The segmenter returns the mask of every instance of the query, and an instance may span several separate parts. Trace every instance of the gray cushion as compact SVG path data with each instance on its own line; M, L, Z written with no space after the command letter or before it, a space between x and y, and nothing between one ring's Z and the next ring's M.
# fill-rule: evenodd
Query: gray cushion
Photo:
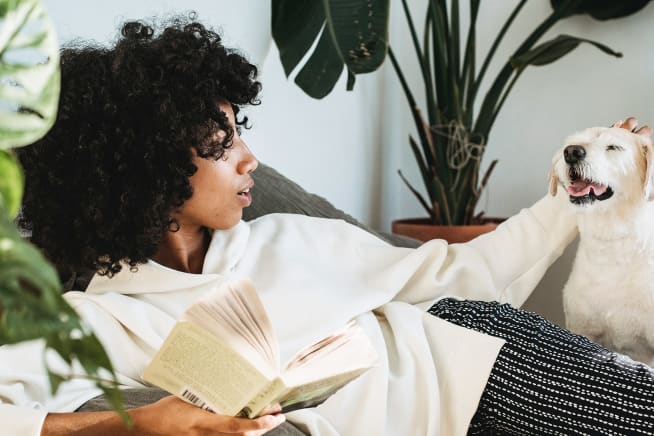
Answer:
M251 206L244 209L243 217L247 221L269 213L294 213L318 217L342 219L367 231L394 245L398 246L415 248L422 243L414 239L382 232L375 231L334 206L324 198L310 193L272 168L264 164L260 164L258 168L253 174L256 186L251 190L254 200Z

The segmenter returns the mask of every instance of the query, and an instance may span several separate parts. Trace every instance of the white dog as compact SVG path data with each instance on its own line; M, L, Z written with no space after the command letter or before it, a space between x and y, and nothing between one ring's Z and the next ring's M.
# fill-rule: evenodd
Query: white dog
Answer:
M654 367L654 200L654 150L650 136L653 129L645 127L634 133L619 127L606 128L597 127L584 130L567 138L561 151L555 155L550 176L550 194L555 195L559 184L568 192L571 206L575 208L580 236L580 242L571 274L563 291L564 306L567 328L607 347Z

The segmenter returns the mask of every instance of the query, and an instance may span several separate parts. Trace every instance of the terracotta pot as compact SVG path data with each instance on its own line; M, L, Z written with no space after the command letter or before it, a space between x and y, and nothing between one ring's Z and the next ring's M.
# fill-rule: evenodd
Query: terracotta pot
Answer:
M443 239L451 243L456 243L467 242L484 233L486 233L496 228L498 224L505 220L504 218L489 218L485 219L483 224L475 225L433 225L428 218L420 218L406 219L393 221L392 226L392 233L401 235L424 241L435 239Z

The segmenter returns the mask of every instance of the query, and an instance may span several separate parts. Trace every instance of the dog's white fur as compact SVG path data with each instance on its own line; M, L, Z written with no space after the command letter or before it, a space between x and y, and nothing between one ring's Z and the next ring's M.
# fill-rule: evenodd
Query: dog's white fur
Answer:
M580 242L571 274L563 290L564 308L567 328L607 347L654 367L654 200L654 150L650 136L630 132L624 129L595 127L579 132L568 137L563 148L555 155L550 176L550 194L555 195L560 186L567 190L571 183L569 165L565 162L563 151L567 145L579 145L585 148L586 155L580 168L582 177L611 187L614 193L609 199L585 204L569 204L575 209L580 236Z

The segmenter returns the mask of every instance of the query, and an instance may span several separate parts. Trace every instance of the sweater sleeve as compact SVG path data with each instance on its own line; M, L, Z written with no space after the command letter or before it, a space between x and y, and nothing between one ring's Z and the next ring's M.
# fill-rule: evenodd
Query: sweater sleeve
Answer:
M39 436L41 433L41 429L47 413L44 409L33 409L0 403L0 418L3 434L19 436Z
M31 341L13 345L0 346L0 433L15 436L39 436L45 417L49 411L66 412L72 412L81 404L98 394L99 390L88 380L76 379L61 384L55 396L51 394L50 387L44 366L44 346L43 341ZM48 351L47 356L51 368L58 372L65 373L70 371L62 360Z
M440 298L447 297L506 302L518 307L524 303L549 267L577 235L576 221L564 195L555 197L547 196L528 209L523 210L503 223L494 231L479 237L467 243L447 245L446 241L430 241L416 250L412 273L395 299L427 307Z

